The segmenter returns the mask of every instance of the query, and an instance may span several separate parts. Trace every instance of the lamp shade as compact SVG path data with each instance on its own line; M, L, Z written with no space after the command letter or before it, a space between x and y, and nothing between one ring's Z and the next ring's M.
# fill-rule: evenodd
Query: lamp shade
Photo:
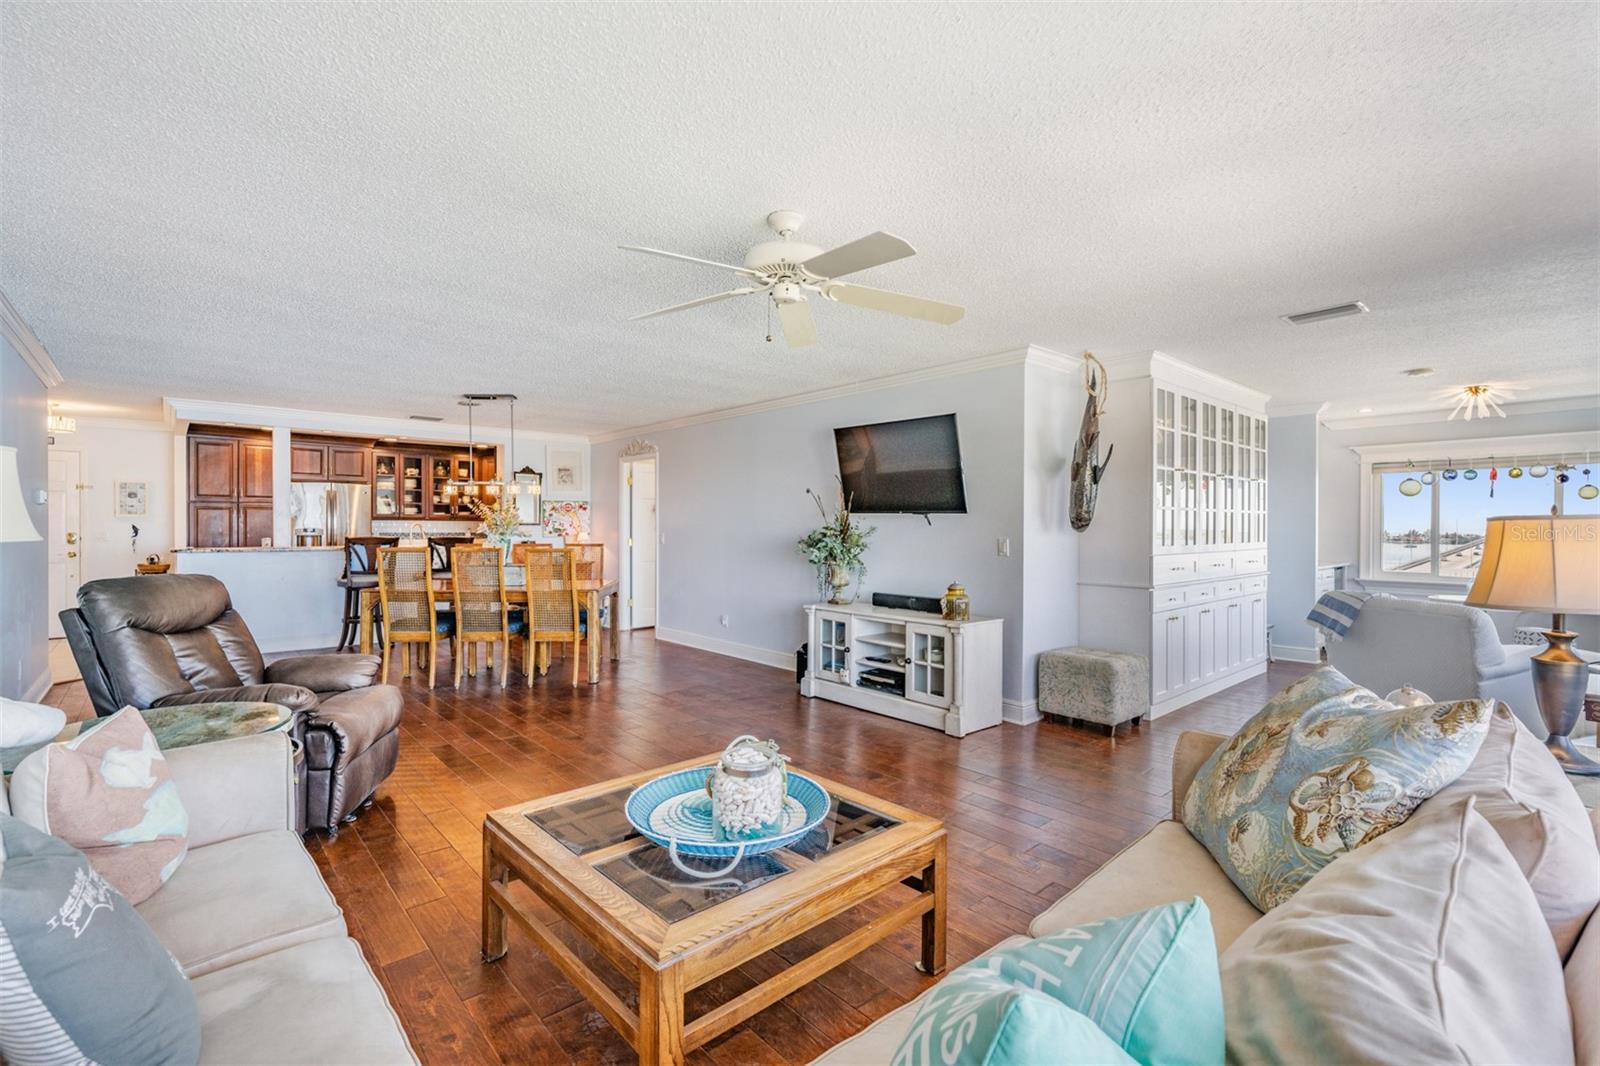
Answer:
M20 481L17 453L17 448L10 446L0 446L0 542L38 541L42 539L31 519Z
M1558 613L1600 613L1600 515L1574 515L1566 516L1505 516L1488 518L1481 563L1465 603L1473 606Z

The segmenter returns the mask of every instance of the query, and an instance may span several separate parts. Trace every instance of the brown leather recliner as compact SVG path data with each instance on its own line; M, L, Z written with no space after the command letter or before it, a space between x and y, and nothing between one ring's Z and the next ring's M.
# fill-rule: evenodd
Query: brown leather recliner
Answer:
M269 701L302 713L305 765L302 795L306 826L333 831L371 796L396 765L402 697L398 687L373 684L379 667L378 657L341 654L308 655L281 659L267 665L243 620L232 608L227 588L218 580L205 575L154 575L91 581L79 587L78 607L59 614L97 714L104 717L128 705L141 708L224 701Z

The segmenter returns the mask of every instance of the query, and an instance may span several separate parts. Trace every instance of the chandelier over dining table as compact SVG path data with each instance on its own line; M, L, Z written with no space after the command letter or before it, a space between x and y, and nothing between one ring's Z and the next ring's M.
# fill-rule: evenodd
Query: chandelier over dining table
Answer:
M467 479L450 479L442 488L447 497L479 498L494 499L525 494L536 498L542 496L542 474L536 471L517 472L515 461L515 394L490 393L486 394L463 394L459 404L467 409L469 454L473 457L471 468L474 477ZM490 479L476 477L478 469L473 410L484 403L505 401L508 405L508 430L507 461L503 469L513 472L510 477L500 476ZM500 474L502 468L497 465L496 474Z

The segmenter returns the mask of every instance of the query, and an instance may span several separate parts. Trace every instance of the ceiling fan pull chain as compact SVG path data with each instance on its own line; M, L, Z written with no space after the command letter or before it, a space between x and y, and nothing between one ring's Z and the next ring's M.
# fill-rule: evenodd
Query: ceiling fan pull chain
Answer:
M772 330L772 299L769 294L764 301L766 306L767 322L767 331L766 340L769 344L773 341Z

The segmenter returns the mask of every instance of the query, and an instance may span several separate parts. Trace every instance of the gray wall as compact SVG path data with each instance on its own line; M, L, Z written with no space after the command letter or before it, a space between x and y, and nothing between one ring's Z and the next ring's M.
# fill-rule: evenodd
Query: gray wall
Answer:
M1318 554L1319 464L1318 460L1319 426L1316 414L1269 417L1269 490L1268 539L1269 563L1268 620L1273 626L1274 648L1284 657L1310 662L1315 658L1314 638L1304 619L1314 602Z
M839 426L955 412L958 416L969 509L965 516L934 516L931 526L915 515L864 516L878 530L868 555L862 599L879 590L937 596L954 579L966 584L975 614L998 615L1006 619L1004 695L1012 700L1031 698L1032 678L1024 679L1022 647L1024 367L1021 363L647 434L659 450L659 630L668 638L778 664L806 639L801 605L818 599L813 570L795 551L795 540L819 523L819 514L804 490L811 487L832 504L837 469L832 430ZM596 443L590 455L595 536L618 551L619 455L629 441ZM997 556L996 538L1012 538L1012 556Z
M48 581L45 540L33 542L0 544L0 696L39 699L48 685ZM47 508L34 502L38 491L46 487L46 390L33 371L7 343L0 340L0 444L18 448L19 472L30 518L42 537L47 535Z

